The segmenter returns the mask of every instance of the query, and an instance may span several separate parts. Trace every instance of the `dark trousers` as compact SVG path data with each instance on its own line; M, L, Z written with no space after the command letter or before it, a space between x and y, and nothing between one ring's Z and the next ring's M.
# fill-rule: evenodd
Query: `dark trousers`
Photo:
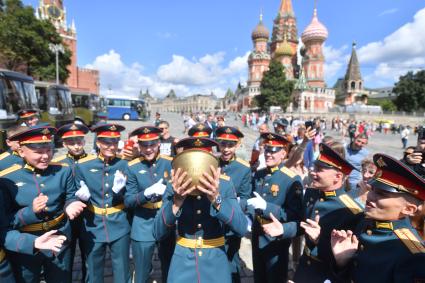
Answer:
M150 273L152 269L152 259L155 247L158 246L158 255L161 263L162 281L165 283L167 280L168 272L172 256L174 252L175 244L175 237L170 236L163 240L159 242L150 241L146 242L132 240L131 244L133 253L133 257L135 269L135 274L133 282L138 283L143 283L148 282Z
M15 283L15 279L12 270L12 268L9 262L5 257L0 263L0 282L5 283Z
M72 238L70 246L71 246L71 258L73 263L75 259L75 254L77 243L78 241L78 245L80 250L81 265L82 277L82 281L83 283L86 276L86 264L84 247L82 238L80 236L83 228L83 224L82 217L81 215L74 220L70 221L72 230Z
M72 278L71 267L72 263L70 246L66 246L61 253L54 257L50 251L48 256L44 253L38 253L35 255L31 255L16 253L12 252L8 254L8 259L10 260L15 276L16 282L29 283L39 283L42 271L43 271L44 277L46 283L66 283L71 282Z
M239 251L241 243L241 238L237 236L233 235L229 236L226 236L225 243L225 247L227 258L228 258L232 274L232 282L235 283L240 283L240 269L241 271L240 262Z
M289 250L290 242L289 240L277 240L269 242L266 246L259 248L259 243L257 235L253 233L252 238L252 253L254 273L254 282L259 283L279 283L287 281L288 271L288 254Z
M86 239L84 243L84 248L87 254L86 256L87 266L86 282L91 283L104 283L104 273L106 248L109 248L111 252L112 269L113 271L114 283L129 283L131 280L129 258L130 238L128 234L110 243L94 242L88 242Z
M293 281L299 283L323 283L327 278L333 282L335 281L329 268L330 263L324 263L316 259L309 257L305 254L303 254L300 259Z

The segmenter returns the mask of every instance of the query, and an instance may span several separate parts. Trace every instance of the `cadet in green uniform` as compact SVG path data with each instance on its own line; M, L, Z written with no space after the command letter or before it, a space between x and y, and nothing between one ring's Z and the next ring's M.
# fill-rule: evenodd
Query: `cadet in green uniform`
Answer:
M164 239L169 233L173 233L176 226L178 236L168 275L167 283L180 282L215 282L226 283L231 282L231 273L224 245L225 239L226 225L237 235L242 236L246 233L247 221L237 201L233 185L229 177L220 175L220 169L211 168L211 173L204 172L200 182L201 186L191 187L191 178L185 181L186 173L179 169L172 173L171 181L167 186L160 212L156 215L154 225L154 237L158 240ZM186 138L178 141L177 146L184 150L197 149L211 152L213 146L217 146L216 142L207 138ZM202 194L196 195L190 195L196 188Z
M77 161L87 156L84 149L85 141L85 135L90 131L85 125L81 124L76 124L72 123L63 126L58 129L57 134L62 140L63 146L69 151L65 154L53 159L53 162L59 162L67 164L72 168L73 174L75 176L75 168ZM82 278L84 279L86 275L86 267L84 254L84 247L82 243L81 235L83 224L82 219L82 215L79 215L77 218L71 221L72 234L71 247L72 257L74 260L76 245L78 240L79 244L81 259Z
M239 130L233 127L225 126L216 129L216 139L219 144L220 153L219 164L223 175L229 176L234 185L236 192L238 201L241 207L242 211L245 211L248 198L250 198L252 186L251 181L251 171L249 163L246 161L236 157L236 151L240 144L241 140L244 136ZM241 242L241 238L228 229L225 239L226 241L226 252L231 265L232 277L232 282L240 282L240 262L239 251Z
M300 234L304 230L306 237L305 249L296 271L294 282L306 283L315 282L321 283L328 279L333 280L332 268L334 265L334 261L330 244L330 237L332 229L346 229L355 227L362 215L362 210L358 204L349 196L345 192L343 185L346 177L353 170L353 166L331 148L339 145L335 143L330 146L320 143L319 148L320 154L318 158L315 162L315 167L312 173L312 188L307 188L304 197L304 204L306 221L301 223L301 227L295 233ZM266 233L271 236L278 236L282 238L292 237L295 231L288 228L286 223L282 225L274 218L274 223L265 225L263 227ZM274 225L281 229L277 234L274 230Z
M425 282L424 266L425 262L425 246L417 232L411 225L409 219L425 201L425 180L401 162L389 156L382 154L375 154L373 158L378 170L374 178L370 183L371 189L367 196L365 211L365 218L358 228L355 236L351 230L333 230L332 235L332 248L337 264L342 270L340 275L345 275L338 279L344 282L369 282L380 283L395 282L399 283L410 282ZM348 272L343 272L345 265Z
M202 137L209 138L212 132L212 129L206 125L202 123L198 123L196 124L188 130L188 135L192 137Z
M69 244L65 243L60 251L54 253L47 251L39 253L23 254L20 250L26 250L33 246L34 239L47 231L56 230L61 234L65 235L67 239L71 239L71 229L68 219L74 219L84 209L85 205L75 199L75 186L72 174L71 168L62 164L50 163L53 153L52 135L55 133L55 129L50 127L37 127L10 137L12 141L17 140L20 144L19 153L25 161L24 165L15 165L1 172L3 178L0 186L7 191L10 197L7 213L11 220L11 230L18 230L29 234L20 235L15 233L6 240L6 248L11 251L8 257L12 264L17 282L38 282L42 270L47 282L71 282L71 255Z
M124 130L123 126L115 124L105 124L96 127L92 130L97 134L97 145L99 149L99 155L90 155L79 160L75 169L75 181L79 189L76 194L81 199L85 199L88 205L83 214L83 220L84 226L82 235L87 264L87 273L86 282L103 282L104 278L105 256L107 247L111 250L111 254L114 282L125 283L130 281L131 277L129 265L130 226L124 204L124 199L126 178L124 174L127 166L127 161L117 157L118 143L120 139L120 132Z
M270 217L270 213L283 222L287 222L288 227L288 231L296 230L297 225L302 218L302 197L303 187L301 178L287 168L283 166L282 161L286 155L289 142L284 136L272 133L264 133L260 135L264 141L265 158L267 167L256 172L253 178L253 191L256 196L246 201L254 218L252 236L252 244L254 275L254 282L286 282L287 278L288 254L292 236L284 239L276 239L265 234L261 226L262 224L271 222Z
M7 131L7 137L6 142L9 147L9 150L5 151L4 153L0 154L0 171L8 168L15 164L22 164L22 159L19 155L18 151L19 147L19 142L17 141L10 141L9 138L14 135L20 132L22 132L28 130L28 127L24 126L16 126L9 128Z
M39 113L37 110L31 109L25 109L17 112L18 118L18 124L22 125L20 126L34 127L38 125L39 123Z
M171 172L171 157L159 154L161 129L155 127L145 126L133 131L130 136L137 135L141 156L129 162L126 174L127 178L126 192L124 201L127 208L132 209L134 216L131 230L131 234L133 257L135 265L135 275L134 282L143 283L148 282L149 276L152 269L152 258L156 242L153 236L153 227L154 219L162 204L161 200L166 188L165 182L170 178ZM158 246L163 282L166 282L169 265L174 248L175 238L173 234L160 241Z

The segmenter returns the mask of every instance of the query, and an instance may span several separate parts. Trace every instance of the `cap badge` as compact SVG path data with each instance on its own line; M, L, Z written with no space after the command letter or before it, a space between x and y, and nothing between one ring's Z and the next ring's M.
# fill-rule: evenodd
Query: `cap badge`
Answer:
M386 167L387 165L382 158L381 156L376 162L379 167Z
M42 134L46 135L50 133L50 132L46 127L44 130L43 128Z
M274 139L274 136L271 134L270 134L266 137L270 140Z
M232 132L233 131L229 128L228 127L225 131L227 134L231 134Z
M116 131L117 129L115 125L112 125L109 129L112 131Z
M70 128L70 130L75 130L73 131L78 130L78 128L74 123Z
M206 127L202 124L199 124L197 128L200 130L202 130Z
M198 139L194 141L194 145L197 147L199 147L203 146L203 142L200 140Z
M144 128L143 131L146 135L148 133L151 131L147 128Z

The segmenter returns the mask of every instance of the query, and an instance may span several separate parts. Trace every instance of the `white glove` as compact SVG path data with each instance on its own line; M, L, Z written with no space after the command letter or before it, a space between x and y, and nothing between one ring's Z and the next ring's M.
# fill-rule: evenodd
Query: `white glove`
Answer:
M254 209L266 210L267 202L256 192L254 192L255 197L253 198L248 199L247 202L248 205L254 207Z
M162 183L163 181L162 177L161 179L156 182L156 183L145 189L144 194L147 199L153 198L151 197L155 195L157 196L161 196L164 194L166 187L167 186Z
M117 170L114 175L115 176L114 179L112 190L113 192L117 194L118 193L125 187L127 179L126 177L121 171Z
M81 180L80 183L80 188L75 194L80 200L84 201L88 201L88 200L91 196L89 189L83 180Z

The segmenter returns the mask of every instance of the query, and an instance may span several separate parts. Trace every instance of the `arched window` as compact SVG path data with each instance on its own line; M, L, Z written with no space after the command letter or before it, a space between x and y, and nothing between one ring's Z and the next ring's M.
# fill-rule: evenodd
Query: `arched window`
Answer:
M351 83L351 89L355 89L355 83L353 80Z

